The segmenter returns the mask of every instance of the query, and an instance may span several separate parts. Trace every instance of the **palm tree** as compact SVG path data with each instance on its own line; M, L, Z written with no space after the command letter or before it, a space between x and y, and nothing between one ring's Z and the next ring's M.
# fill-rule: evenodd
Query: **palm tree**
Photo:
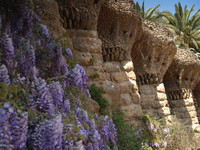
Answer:
M160 5L158 5L155 7L150 8L145 11L144 4L144 0L143 1L142 6L141 8L138 2L136 2L136 5L135 5L138 12L143 19L146 19L152 21L156 21L158 18L156 12L155 14L156 10L156 9L160 7Z
M194 15L191 16L191 14L195 5L192 6L188 11L187 6L186 4L183 11L183 9L180 2L177 4L179 5L175 4L175 13L174 15L168 11L164 11L158 14L159 17L164 17L166 18L168 22L164 25L167 27L174 33L176 42L179 45L186 45L187 48L195 48L196 50L200 48L200 15L198 14L200 11L200 9L195 12Z

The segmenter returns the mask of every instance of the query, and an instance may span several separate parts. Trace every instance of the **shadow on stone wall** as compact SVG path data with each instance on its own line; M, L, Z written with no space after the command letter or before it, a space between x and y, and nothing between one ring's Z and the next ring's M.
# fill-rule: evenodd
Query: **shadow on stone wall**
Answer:
M197 114L197 116L200 123L200 84L199 82L193 91L194 104L196 108Z

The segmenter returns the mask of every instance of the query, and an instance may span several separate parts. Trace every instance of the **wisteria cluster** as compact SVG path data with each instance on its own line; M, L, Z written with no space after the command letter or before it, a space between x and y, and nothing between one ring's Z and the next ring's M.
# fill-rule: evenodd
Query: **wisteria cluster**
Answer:
M27 136L28 128L28 115L27 113L15 112L13 107L11 106L9 102L5 102L4 104L3 102L3 108L0 108L0 114L1 118L0 125L1 123L0 134L1 139L0 142L0 148L3 149L15 149L13 150L21 149L25 149L26 147Z
M83 67L78 64L71 70L66 62L73 59L72 51L63 47L54 41L51 37L46 26L41 23L39 18L31 11L26 6L20 14L12 14L9 19L5 19L4 15L0 16L0 56L2 56L0 60L0 89L6 92L0 92L0 149L16 149L51 150L103 150L110 149L108 143L112 143L114 150L117 150L117 137L115 127L111 119L107 116L98 117L95 115L93 116L86 111L80 103L82 100L80 95L85 95L86 99L90 95L87 89L88 78ZM72 94L70 90L74 88L78 94ZM71 107L74 102L78 104Z

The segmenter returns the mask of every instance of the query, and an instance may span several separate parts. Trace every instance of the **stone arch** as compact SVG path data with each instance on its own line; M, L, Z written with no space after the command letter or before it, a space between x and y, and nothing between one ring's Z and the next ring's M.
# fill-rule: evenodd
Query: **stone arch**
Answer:
M199 81L200 69L200 62L194 53L190 51L181 49L178 49L177 53L173 61L164 77L164 82L168 99L173 116L174 114L178 118L186 125L195 129L199 124L196 109L194 103L194 99L193 90Z

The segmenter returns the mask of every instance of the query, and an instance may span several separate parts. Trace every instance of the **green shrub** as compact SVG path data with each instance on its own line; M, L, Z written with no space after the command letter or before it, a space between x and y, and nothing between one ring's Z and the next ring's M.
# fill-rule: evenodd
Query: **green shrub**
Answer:
M115 125L117 131L118 145L118 149L121 150L136 150L140 149L142 145L140 141L137 139L135 133L138 131L136 130L135 130L128 124L124 121L124 113L119 110L114 110L113 112L113 116L112 118L113 122Z
M99 87L98 87L94 84L93 84L89 87L89 91L91 95L91 98L97 102L99 104L100 108L100 114L105 115L105 114L109 114L109 112L107 108L111 106L109 105L108 101L104 98L102 97L103 89Z
M95 73L89 77L92 79L97 78L98 78L101 76L97 73Z

